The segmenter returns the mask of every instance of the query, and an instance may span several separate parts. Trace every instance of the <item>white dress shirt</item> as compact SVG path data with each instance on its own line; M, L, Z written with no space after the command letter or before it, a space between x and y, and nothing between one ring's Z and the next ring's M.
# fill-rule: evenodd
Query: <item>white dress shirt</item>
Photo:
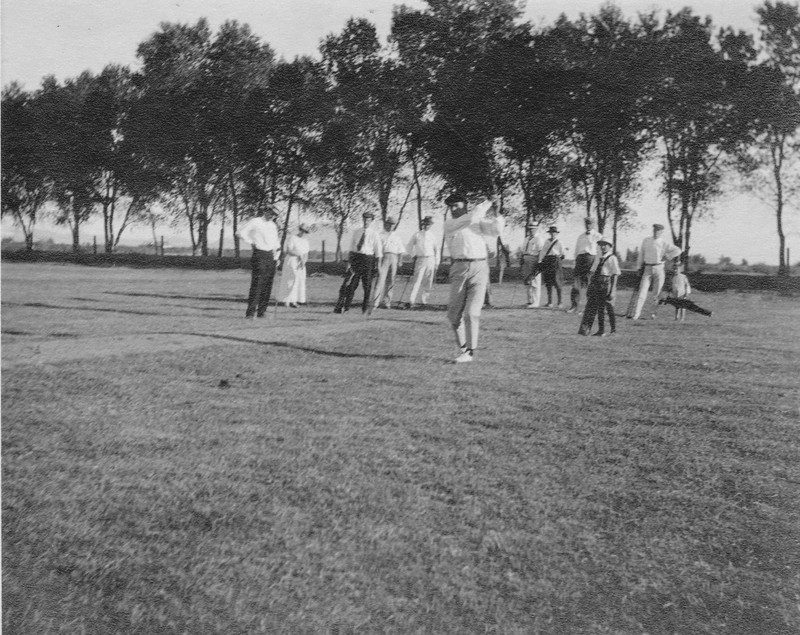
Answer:
M533 236L529 237L526 242L523 251L524 255L540 256L543 248L547 240L546 234L536 232Z
M396 254L401 255L406 253L405 246L401 238L397 235L395 231L384 233L382 238L383 242L383 252L386 254Z
M454 259L482 259L488 257L488 250L484 236L500 236L505 226L505 219L500 216L492 218L486 218L486 212L491 208L492 202L487 200L475 206L471 212L466 213L458 218L451 218L444 222L444 233L448 243L450 257Z
M383 255L383 246L381 236L378 230L371 226L366 229L366 236L363 245L359 251L358 244L365 231L363 227L355 231L352 237L350 251L352 253L359 253L376 257L380 259Z
M408 245L407 251L411 257L433 257L438 259L438 249L437 240L431 231L420 230L413 235Z
M250 243L252 248L264 251L274 251L277 259L277 255L280 250L280 240L277 227L273 221L267 220L263 217L259 216L248 221L238 230L237 235L244 240Z
M596 255L598 252L597 241L602 238L602 234L601 234L595 230L590 230L589 232L585 232L578 237L575 248L575 256L577 256L584 253L592 255Z
M637 259L637 270L643 265L652 265L661 264L665 258L671 259L677 257L682 253L680 248L674 245L669 243L661 237L657 238L650 236L643 240Z

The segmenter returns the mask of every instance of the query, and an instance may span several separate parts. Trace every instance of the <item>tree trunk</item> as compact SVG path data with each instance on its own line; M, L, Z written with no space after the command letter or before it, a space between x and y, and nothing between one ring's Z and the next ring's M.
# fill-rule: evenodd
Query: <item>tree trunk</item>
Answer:
M240 257L240 239L238 235L238 202L236 194L235 180L232 172L229 172L229 185L231 194L232 212L232 230L234 246L234 254L237 259Z
M33 240L33 232L24 232L25 243L25 247L26 251L33 251L34 247Z

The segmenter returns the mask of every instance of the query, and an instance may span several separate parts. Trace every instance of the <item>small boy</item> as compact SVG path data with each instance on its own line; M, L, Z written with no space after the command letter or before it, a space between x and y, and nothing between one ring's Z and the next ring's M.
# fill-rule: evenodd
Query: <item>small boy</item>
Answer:
M596 242L602 252L595 257L592 274L587 294L587 303L578 333L582 335L589 335L596 315L598 320L598 330L593 336L606 336L605 329L605 313L608 314L610 326L610 335L615 334L615 320L614 303L616 292L617 281L621 271L618 260L613 251L613 246L611 242L602 238Z
M691 287L687 277L684 271L684 267L680 260L676 260L673 267L673 275L671 285L670 297L684 299L691 293ZM682 307L675 306L675 320L684 321L685 317L686 309Z
M686 297L691 293L691 288L687 278L684 272L684 265L677 260L673 267L673 277L671 283L671 289L668 297L659 300L658 304L670 304L674 306L676 310L675 315L675 320L684 321L686 309L707 316L711 316L712 312L697 305Z

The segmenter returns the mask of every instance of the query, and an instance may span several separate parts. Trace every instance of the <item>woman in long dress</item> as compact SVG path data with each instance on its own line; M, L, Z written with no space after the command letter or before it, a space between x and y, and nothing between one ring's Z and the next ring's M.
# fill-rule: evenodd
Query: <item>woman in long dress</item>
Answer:
M294 308L306 303L306 263L310 249L309 241L304 237L311 230L304 224L300 224L297 230L297 234L288 238L285 247L285 255L279 288L279 301L286 306Z

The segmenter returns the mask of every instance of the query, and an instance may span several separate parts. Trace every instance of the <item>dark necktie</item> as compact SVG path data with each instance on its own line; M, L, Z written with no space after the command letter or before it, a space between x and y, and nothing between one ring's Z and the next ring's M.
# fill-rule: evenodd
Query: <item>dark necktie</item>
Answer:
M358 242L356 251L360 253L364 245L366 235L366 231L364 230Z

